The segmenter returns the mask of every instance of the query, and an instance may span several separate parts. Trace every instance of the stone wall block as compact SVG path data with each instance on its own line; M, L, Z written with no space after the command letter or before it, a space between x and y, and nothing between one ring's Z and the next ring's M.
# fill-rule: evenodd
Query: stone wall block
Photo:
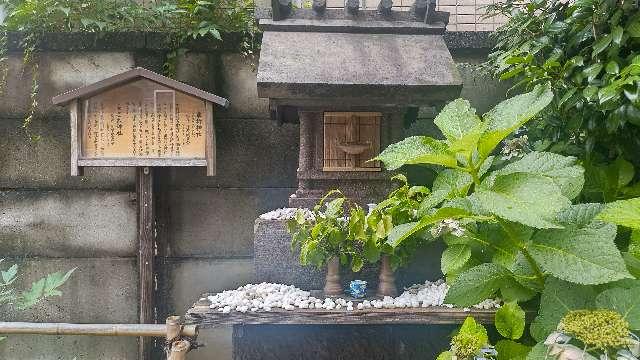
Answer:
M137 237L136 210L129 193L123 192L77 191L9 191L0 193L0 255L5 256L87 257L137 256Z

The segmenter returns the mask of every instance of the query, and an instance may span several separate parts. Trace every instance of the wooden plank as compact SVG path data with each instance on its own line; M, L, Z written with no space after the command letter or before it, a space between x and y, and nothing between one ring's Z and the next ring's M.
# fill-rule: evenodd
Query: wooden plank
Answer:
M194 158L190 159L146 159L124 158L111 158L109 159L79 159L78 162L79 166L88 167L110 167L114 166L131 167L135 167L148 166L152 167L159 166L188 167L207 166L207 159L198 159Z
M350 113L342 113L328 112L324 114L323 137L324 146L323 157L323 171L328 171L329 168L345 168L347 160L346 154L337 148L339 143L345 141L346 135L346 126L348 126L347 119L350 115Z
M361 116L359 116L358 130L359 134L359 141L364 142L370 142L371 146L370 148L358 156L358 162L357 166L363 168L371 168L380 170L380 162L367 162L367 160L371 159L378 155L380 151L380 125L381 113L374 113Z
M138 211L138 243L139 249L138 258L139 280L139 320L141 324L155 323L154 312L155 301L154 296L154 269L155 223L153 185L153 168L147 167L139 167L137 170L136 183L136 187ZM139 359L144 360L150 360L153 348L153 339L140 337L139 342Z
M206 140L205 149L205 156L207 163L207 176L216 176L216 147L215 128L215 124L213 114L213 104L209 102L206 102L205 133Z
M205 329L219 326L240 325L258 325L265 324L280 325L367 325L390 324L416 324L420 325L441 324L458 324L463 322L468 316L472 316L482 323L492 323L495 315L495 310L484 310L472 309L468 311L461 309L453 309L441 307L391 309L374 309L347 311L343 310L317 310L299 309L288 311L281 309L274 309L270 312L252 312L242 313L234 311L226 314L204 307L195 306L186 314L185 323L198 325Z
M82 170L78 164L78 160L80 156L81 150L81 140L79 128L81 123L79 119L80 111L79 101L80 100L76 99L70 103L70 128L71 152L70 166L71 176L82 176Z

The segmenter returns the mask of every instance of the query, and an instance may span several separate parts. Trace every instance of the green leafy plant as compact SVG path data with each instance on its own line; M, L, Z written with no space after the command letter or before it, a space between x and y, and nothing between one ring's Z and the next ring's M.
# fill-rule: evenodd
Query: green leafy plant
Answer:
M168 52L164 69L165 73L170 76L174 76L178 57L186 52L185 46L191 39L206 38L221 41L226 33L240 33L239 49L245 55L251 59L257 48L255 37L257 29L253 13L255 4L250 0L175 0L155 1L145 6L134 0L87 1L69 0L0 0L0 4L8 15L0 27L0 85L4 86L8 70L7 61L7 36L9 32L17 32L22 34L20 45L24 52L23 60L32 78L31 105L24 122L23 126L28 135L34 139L39 137L29 132L29 125L33 121L38 104L37 96L39 91L38 50L45 33L75 33L79 32L98 33L135 31L148 32L161 32L166 34L173 50Z
M531 326L531 334L539 342L531 351L528 358L532 360L550 358L554 359L563 354L575 354L584 359L614 358L621 359L634 359L640 355L640 344L632 332L640 331L640 308L636 300L640 293L640 282L636 280L616 283L603 289L568 283L554 278L549 278L541 299L539 314Z
M533 148L578 156L584 160L587 173L587 191L585 195L589 201L607 201L639 195L637 187L630 189L624 187L634 178L633 166L630 170L611 165L618 159L632 161L636 167L640 166L637 155L640 149L640 56L637 51L640 44L640 12L635 0L592 0L576 1L542 0L533 1L505 0L489 7L491 15L505 15L509 21L495 33L497 44L489 60L502 80L516 80L515 89L530 89L542 83L550 83L554 94L552 103L541 120L529 126L530 136L538 141Z
M386 198L374 207L366 217L356 223L365 225L361 231L364 235L364 255L366 260L371 263L377 263L382 254L389 256L393 270L404 265L410 260L421 245L433 239L428 232L417 233L404 241L398 246L392 246L386 242L391 230L395 227L413 223L416 219L418 208L425 197L430 193L429 189L423 186L409 186L406 176L399 174L391 179L401 183L399 187L391 192Z
M37 304L41 301L47 298L61 296L62 292L59 289L69 278L76 269L72 269L65 273L58 272L50 274L40 279L32 284L30 289L26 290L20 290L15 287L19 272L19 268L17 264L13 265L0 271L0 308L4 308L8 307L10 311L23 311ZM5 259L0 259L1 266ZM0 340L5 339L0 336Z
M444 352L439 355L437 360L460 360L489 359L496 359L495 355L497 355L496 351L489 344L489 340L486 329L482 325L477 323L473 317L467 317L461 327L451 341L451 346L450 350Z
M517 342L525 333L525 315L518 303L526 302L547 291L550 279L559 279L588 289L628 281L635 281L633 262L624 257L616 243L617 227L609 221L636 226L637 199L605 205L596 203L572 204L581 192L584 182L584 169L574 157L545 152L509 149L510 159L501 161L492 155L502 141L541 112L552 101L553 95L547 87L539 86L532 91L506 100L480 118L466 101L459 99L448 104L434 121L445 137L441 140L425 136L411 137L390 146L377 157L387 168L396 169L406 164L433 167L437 174L430 193L424 197L418 209L416 221L392 228L386 241L391 247L397 246L418 232L428 230L434 238L441 237L447 246L442 256L441 267L450 285L445 302L461 306L471 306L493 296L498 296L506 302L496 315L496 327L504 339L495 345L508 359L522 357L531 348ZM553 325L557 325L559 319L553 318Z
M300 255L299 259L302 265L314 265L319 268L326 265L331 258L339 258L342 265L350 264L352 271L356 272L360 271L364 263L364 259L362 254L364 235L361 230L365 227L360 222L364 221L364 210L356 204L352 204L339 191L335 190L325 195L313 209L311 215L301 211L297 212L295 218L288 221L288 230L292 237L292 250L299 250ZM330 197L338 195L337 197L329 201Z

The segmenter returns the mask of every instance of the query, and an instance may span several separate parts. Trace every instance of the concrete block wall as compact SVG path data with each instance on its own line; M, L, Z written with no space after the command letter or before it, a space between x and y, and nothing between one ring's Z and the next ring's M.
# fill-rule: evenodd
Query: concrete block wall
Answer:
M134 194L135 176L133 169L121 168L87 169L83 178L69 177L69 128L67 111L50 105L50 98L58 93L102 79L135 66L144 66L159 71L166 46L157 35L132 34L126 35L113 34L102 38L58 36L47 41L40 55L40 90L38 115L30 131L43 137L34 143L23 134L22 120L29 104L30 76L28 69L24 71L19 51L12 51L9 56L10 72L7 90L0 99L0 257L21 264L21 285L25 287L46 273L78 268L64 288L64 296L44 302L31 310L20 313L0 313L1 319L35 321L134 323L138 317L136 214ZM158 180L163 188L162 244L165 257L161 270L162 309L168 313L183 314L202 292L233 288L253 280L253 224L259 214L286 205L288 196L295 190L299 134L297 124L279 125L269 120L267 100L257 98L255 76L250 63L234 52L201 46L211 52L191 52L178 64L178 79L229 98L232 107L215 112L218 166L217 177L206 177L203 168L165 169ZM12 336L0 344L0 359L136 359L137 339L127 338L55 337ZM483 112L503 94L504 88L461 67L467 81L463 91ZM231 328L202 332L201 339L208 347L191 354L193 359L224 360L231 358ZM486 54L486 49L468 49L469 38L451 42L456 58L465 63L479 63Z

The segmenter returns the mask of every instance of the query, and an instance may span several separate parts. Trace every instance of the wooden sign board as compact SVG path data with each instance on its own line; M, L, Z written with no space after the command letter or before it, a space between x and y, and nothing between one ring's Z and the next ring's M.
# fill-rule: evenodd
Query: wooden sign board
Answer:
M54 103L70 103L71 127L71 159L72 175L80 175L83 166L207 166L207 175L215 176L215 135L213 117L213 101L226 106L226 100L144 69L136 69L54 98Z

